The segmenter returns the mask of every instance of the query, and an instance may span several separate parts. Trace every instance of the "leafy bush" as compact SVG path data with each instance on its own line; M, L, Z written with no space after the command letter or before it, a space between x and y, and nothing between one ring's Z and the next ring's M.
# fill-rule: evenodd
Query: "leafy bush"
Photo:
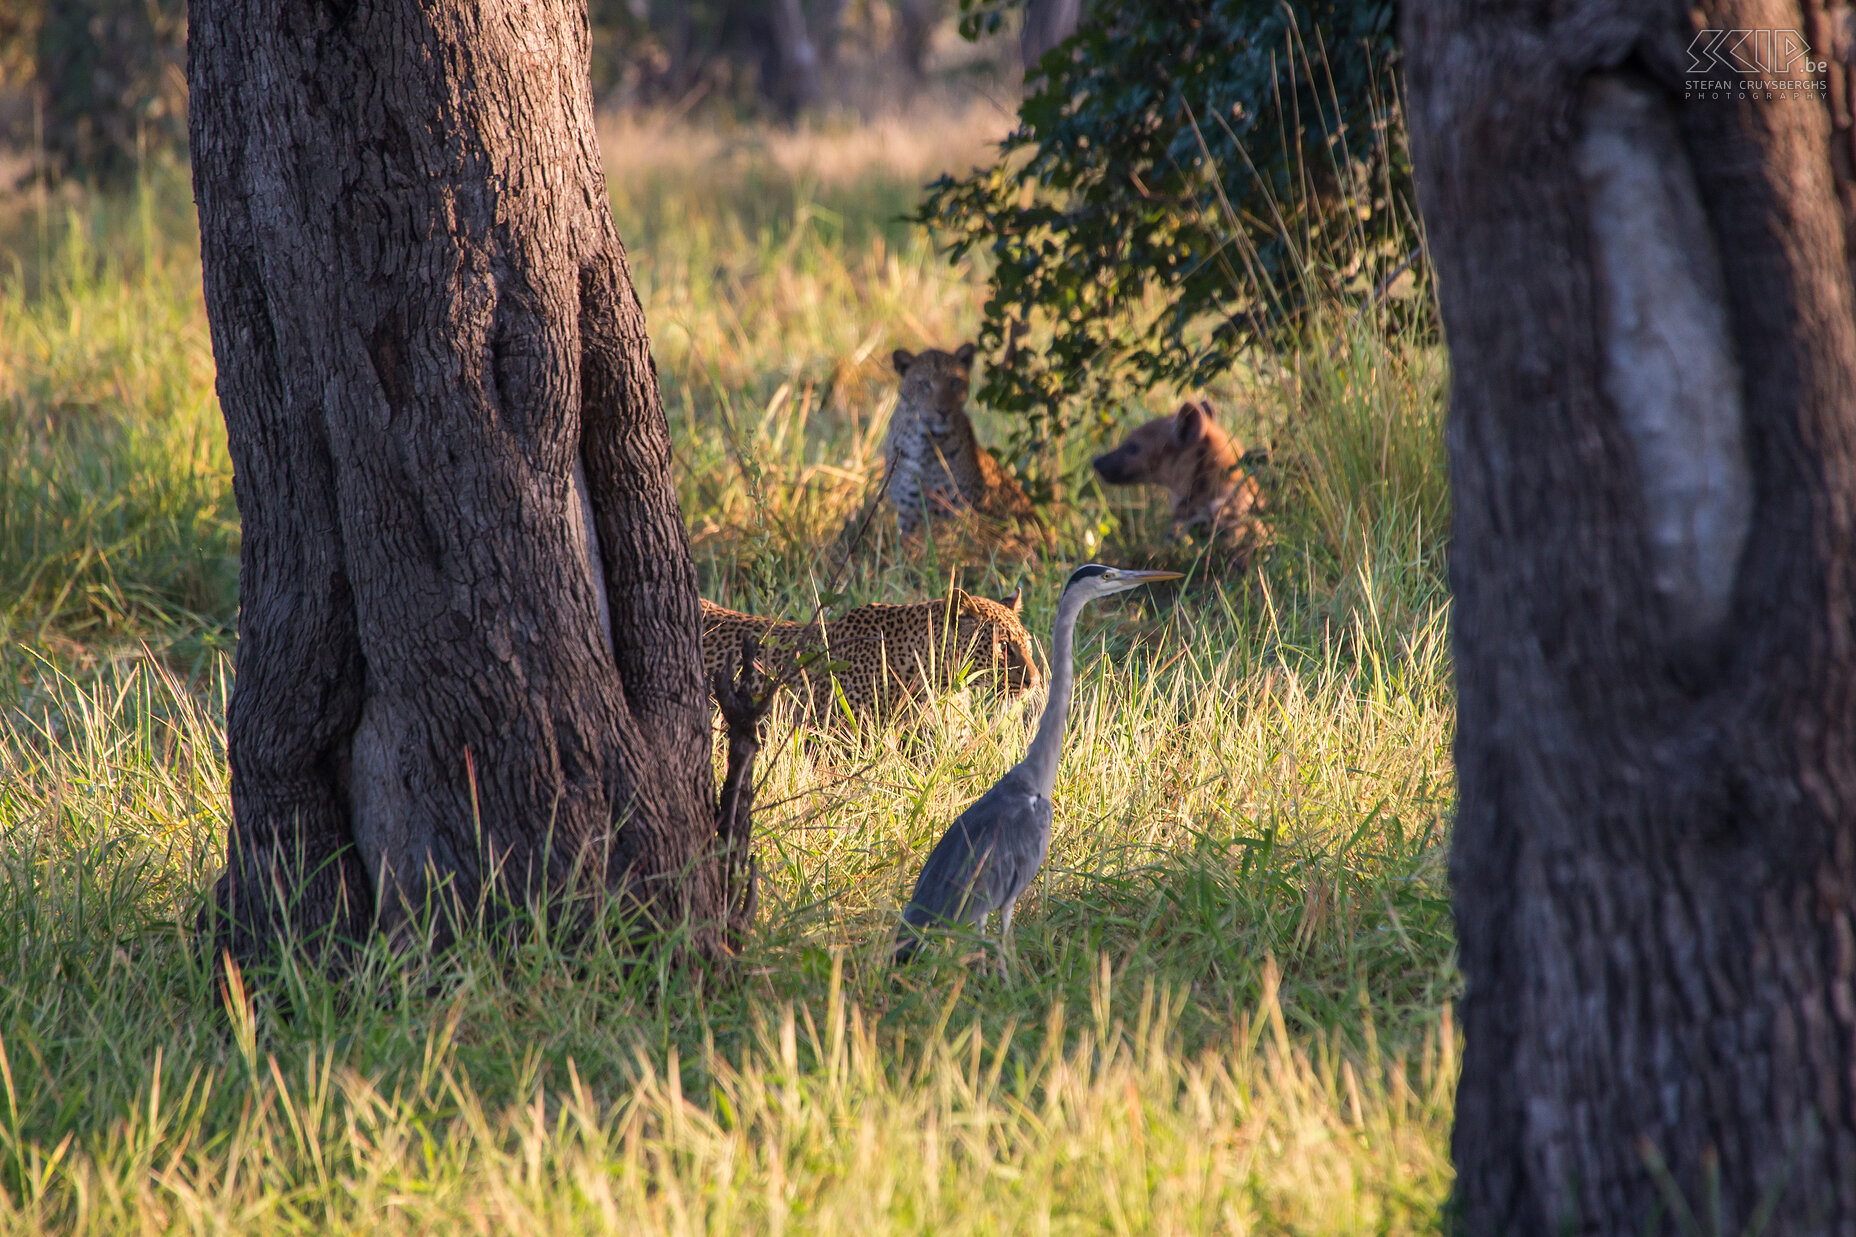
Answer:
M916 218L948 237L954 256L988 253L993 267L980 344L996 356L978 397L989 406L1020 415L1033 442L1063 431L1079 396L1165 383L1198 387L1232 365L1243 342L1294 330L1312 298L1372 300L1411 262L1417 241L1393 73L1392 4L1387 0L1126 0L1096 5L1073 37L1043 58L997 162L962 179L943 177L932 184ZM963 32L973 36L998 24L1000 7L964 0ZM1038 348L1013 346L1026 330Z

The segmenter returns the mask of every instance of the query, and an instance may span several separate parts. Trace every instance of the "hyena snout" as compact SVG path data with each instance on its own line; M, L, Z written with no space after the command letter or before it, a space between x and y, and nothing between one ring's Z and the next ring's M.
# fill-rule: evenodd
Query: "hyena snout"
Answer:
M1123 448L1095 457L1092 463L1093 468L1104 482L1112 484L1129 484L1137 482L1139 478L1135 474Z
M1161 472L1170 461L1178 456L1180 450L1165 436L1146 432L1148 427L1142 427L1129 436L1119 447L1095 458L1091 463L1099 477L1108 484L1139 484L1159 481Z

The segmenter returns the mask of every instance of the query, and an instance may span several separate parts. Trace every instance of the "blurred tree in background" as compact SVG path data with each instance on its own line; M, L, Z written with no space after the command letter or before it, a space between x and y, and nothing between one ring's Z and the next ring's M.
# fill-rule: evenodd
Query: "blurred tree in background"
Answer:
M183 68L186 21L186 0L6 0L0 7L0 83L13 97L7 134L15 144L38 147L44 172L52 176L73 175L112 185L130 179L147 152L185 145L186 85Z
M847 63L902 67L907 73L881 72L893 97L919 83L929 72L935 32L953 12L952 0L590 0L594 39L595 93L604 101L688 106L705 99L752 107L769 107L787 118L829 102L841 102Z
M703 106L772 112L788 119L820 107L904 102L931 72L936 35L954 12L953 0L589 0L595 95L604 105ZM184 147L186 0L0 0L0 144L43 153L35 163L50 177L73 176L109 184L131 178L141 157ZM1074 7L1078 0L1037 0L1039 4Z
M631 103L689 104L704 96L736 103L765 103L790 116L817 102L820 93L821 43L828 56L835 46L844 0L644 0L588 0L594 35L593 73L596 96Z
M1083 0L1024 0L1024 11L1020 29L1020 45L1023 62L1028 67L1037 64L1045 54L1062 43L1076 30L1082 17ZM968 2L962 4L963 13L971 13L976 6Z
M1028 68L1027 94L994 166L934 183L917 217L947 238L955 255L986 253L994 266L980 344L994 356L978 398L992 407L1022 415L1018 458L1067 430L1084 395L1103 401L1164 382L1196 387L1230 367L1245 342L1294 331L1306 306L1319 297L1372 299L1414 261L1417 233L1394 69L1393 4L1388 0L1120 0L1088 6L1074 32ZM961 32L971 38L998 29L1005 6L994 0L962 0ZM1023 25L1028 49L1038 20L1032 14ZM1015 346L1024 332L1036 347Z

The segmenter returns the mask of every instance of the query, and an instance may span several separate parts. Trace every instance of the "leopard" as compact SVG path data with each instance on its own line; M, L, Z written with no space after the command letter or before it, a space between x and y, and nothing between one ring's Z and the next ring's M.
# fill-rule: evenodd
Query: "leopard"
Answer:
M898 401L887 431L884 447L886 494L904 541L917 542L935 521L958 517L984 540L1004 547L1049 548L1050 534L1021 486L978 441L973 424L965 408L976 347L969 341L951 353L932 349L916 354L898 348L891 359L900 380Z
M1022 592L998 601L955 589L949 597L914 603L863 605L832 621L807 623L770 619L727 609L704 598L702 604L704 666L708 681L734 673L739 664L742 635L751 633L761 641L760 670L770 678L783 678L796 692L803 715L816 722L849 721L860 729L899 715L935 691L951 688L965 666L997 684L1009 699L1039 687L1041 680L1030 637L1022 623Z

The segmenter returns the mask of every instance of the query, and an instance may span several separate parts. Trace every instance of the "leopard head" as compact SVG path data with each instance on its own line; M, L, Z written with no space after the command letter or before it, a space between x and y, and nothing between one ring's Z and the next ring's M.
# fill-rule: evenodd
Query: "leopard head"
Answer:
M892 354L892 362L901 379L898 408L913 413L924 430L933 437L944 437L951 433L964 414L975 347L973 343L964 343L952 353L931 349L915 355L899 348Z
M1015 696L1038 686L1041 680L1031 640L1022 622L1022 595L1020 591L998 601L962 593L957 598L956 631L960 656L978 669L993 669L1002 674L1004 689L1008 695Z

